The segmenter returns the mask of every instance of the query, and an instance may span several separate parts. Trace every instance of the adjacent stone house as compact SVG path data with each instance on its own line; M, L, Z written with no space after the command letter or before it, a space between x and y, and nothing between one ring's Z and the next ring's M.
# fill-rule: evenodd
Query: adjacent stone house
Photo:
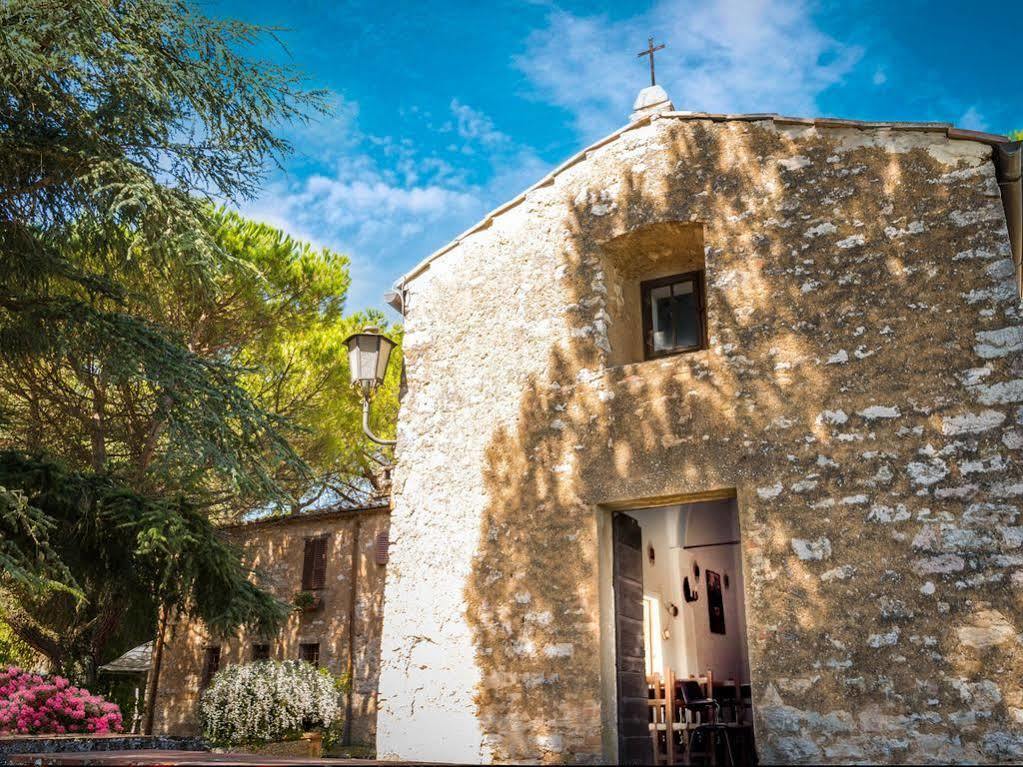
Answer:
M646 734L643 664L674 663L684 675L715 664L750 687L758 753L767 762L1023 761L1023 521L1023 320L1020 302L1019 144L941 124L869 123L675 111L662 92L646 92L631 124L582 152L415 268L397 283L404 311L407 388L400 411L377 724L378 757L463 762L593 762L643 759Z
M288 517L278 517L229 528L230 534L244 550L247 563L260 574L260 583L283 601L301 603L305 609L296 609L276 638L251 636L244 631L229 637L211 636L201 624L181 622L173 626L164 649L155 709L154 733L189 736L198 732L197 703L202 687L220 666L268 658L309 660L340 676L351 674L351 743L372 745L375 735L376 699L389 515L387 506L351 510L330 510Z

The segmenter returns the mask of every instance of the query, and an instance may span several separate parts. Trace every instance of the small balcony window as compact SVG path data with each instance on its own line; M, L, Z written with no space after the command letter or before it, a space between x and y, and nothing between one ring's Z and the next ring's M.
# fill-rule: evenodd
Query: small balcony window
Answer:
M706 348L706 316L703 285L704 273L699 271L641 282L644 334L645 358L649 359Z

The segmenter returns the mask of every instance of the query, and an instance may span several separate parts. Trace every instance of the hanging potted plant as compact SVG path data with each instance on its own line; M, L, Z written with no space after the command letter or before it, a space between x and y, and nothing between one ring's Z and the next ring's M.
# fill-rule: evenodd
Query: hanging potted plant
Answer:
M296 610L303 612L311 612L319 609L322 605L322 597L309 591L298 591L293 598L293 604Z

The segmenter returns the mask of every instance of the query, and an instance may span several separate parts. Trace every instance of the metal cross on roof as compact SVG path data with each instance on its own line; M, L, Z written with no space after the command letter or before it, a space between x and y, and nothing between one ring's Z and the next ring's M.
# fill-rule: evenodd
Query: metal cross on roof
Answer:
M650 68L651 86L655 85L654 52L665 48L665 44L654 46L654 37L648 37L648 49L645 50L637 54L638 57L649 55L650 59Z

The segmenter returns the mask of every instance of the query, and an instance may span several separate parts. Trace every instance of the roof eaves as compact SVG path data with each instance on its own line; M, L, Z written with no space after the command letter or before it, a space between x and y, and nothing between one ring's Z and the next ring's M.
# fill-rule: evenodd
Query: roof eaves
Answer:
M1000 143L992 152L1005 215L1015 273L1016 293L1018 297L1023 298L1023 141Z
M257 528L281 525L315 522L320 522L337 518L344 518L363 514L381 512L389 512L389 507L385 504L349 508L333 508L325 511L299 514L292 514L281 516L272 516L246 522L242 522L221 526L221 530L233 532L242 532Z

